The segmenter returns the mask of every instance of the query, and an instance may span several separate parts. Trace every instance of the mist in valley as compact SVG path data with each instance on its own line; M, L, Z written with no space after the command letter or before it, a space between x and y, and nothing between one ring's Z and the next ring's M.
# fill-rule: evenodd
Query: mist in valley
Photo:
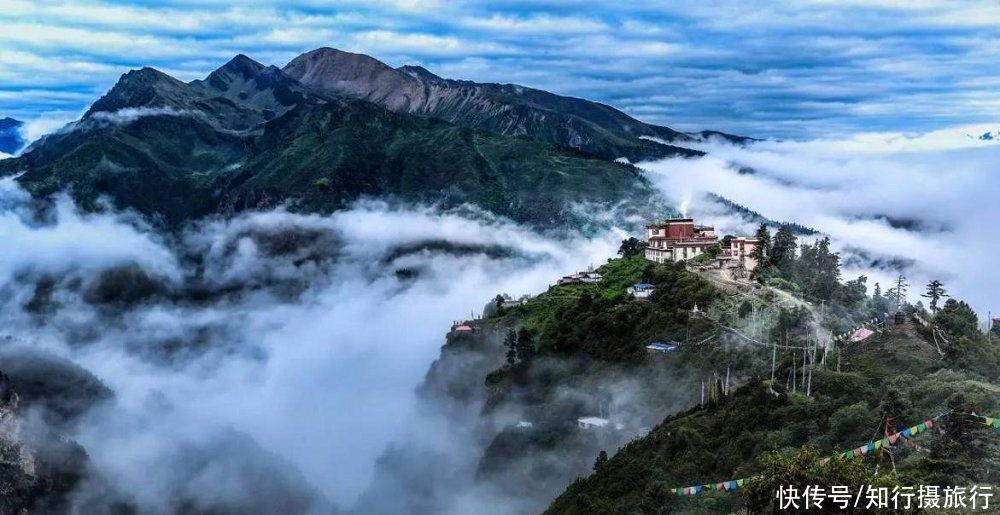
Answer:
M83 407L60 420L60 431L86 448L95 480L82 485L77 503L98 497L115 498L151 513L168 513L180 508L320 512L350 508L371 482L376 460L392 442L423 438L453 457L466 443L453 423L417 410L415 391L435 358L453 321L468 318L497 293L537 293L558 276L595 264L592 260L613 255L623 234L610 230L591 238L539 234L470 207L454 212L369 201L328 217L273 211L202 221L176 233L161 233L131 213L81 214L67 198L35 202L10 179L0 182L0 231L5 245L0 261L0 308L6 365L13 368L31 359L69 364L66 374L83 376L96 393L79 401Z
M46 377L46 387L26 394L25 420L79 442L89 455L89 472L73 495L77 507L123 503L150 513L257 510L306 513L526 513L540 510L576 476L588 473L597 449L613 452L667 415L693 404L695 379L648 364L630 377L610 372L559 386L553 406L486 405L485 374L503 365L502 332L481 335L481 348L440 350L453 322L477 315L496 293L537 294L563 275L605 262L639 220L622 221L614 213L581 206L603 228L589 233L540 233L471 207L448 211L369 200L327 217L278 210L205 220L165 233L132 212L80 213L67 197L38 202L9 179L0 181L0 368L17 380ZM992 172L1000 147L945 132L921 136L864 135L851 139L804 142L760 142L744 147L704 142L708 157L641 163L648 176L684 214L715 224L720 234L752 234L757 226L708 194L717 194L774 220L794 222L831 236L842 257L845 279L864 274L885 285L900 273L909 277L913 301L930 278L937 278L984 314L1000 280L990 265L999 244L990 237L990 224L1000 218ZM489 464L505 441L516 441L517 424L527 421L574 435L556 450L518 455L489 474ZM564 405L603 414L614 411L628 429L604 435L574 432L575 414ZM538 362L539 375L580 365L555 358Z
M942 280L951 294L970 303L984 320L989 310L998 311L1000 307L990 304L1000 285L1000 274L991 263L1000 250L1000 242L991 236L992 227L1000 217L1000 187L996 180L996 163L1000 161L1000 144L977 138L991 126L950 128L923 134L870 133L841 138L804 141L761 141L742 147L715 141L697 147L710 153L705 158L641 163L654 183L689 215L712 220L721 233L752 235L756 227L705 194L713 193L748 208L772 220L797 223L831 237L834 248L840 252L845 279L867 274L869 288L879 281L884 289L902 273L910 283L910 301L916 303L930 279Z

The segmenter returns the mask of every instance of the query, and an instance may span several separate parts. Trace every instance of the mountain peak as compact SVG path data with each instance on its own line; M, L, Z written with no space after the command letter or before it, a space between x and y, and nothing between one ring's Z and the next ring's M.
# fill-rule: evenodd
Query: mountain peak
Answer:
M419 104L425 100L426 94L422 83L409 75L393 68L370 56L343 51L327 47L323 47L303 54L293 59L283 68L283 72L310 88L329 94L367 100L381 105L395 111L408 111L411 106Z
M265 66L243 54L238 54L216 71L225 70L241 74L246 77L249 77L255 75L265 68Z
M398 72L384 63L368 55L348 52L328 47L321 47L296 57L285 66L283 72L307 84L311 82L325 82L331 80L354 80L372 77L381 74L391 75Z
M372 57L325 47L302 54L288 63L282 71L311 89L328 95L365 100L393 111L440 119L454 124L513 135L531 135L555 144L576 148L612 160L622 156L629 159L658 158L676 154L697 155L696 151L674 147L657 142L635 139L643 135L666 141L691 141L691 137L668 128L643 123L607 105L511 84L507 85L444 79L419 66L411 65L393 68Z
M188 85L160 71L150 67L144 67L137 70L131 70L123 75L111 90L92 105L85 115L85 117L95 112L104 111L114 111L128 107L157 106L170 105L173 100L183 95Z
M116 86L122 85L132 85L151 84L159 82L178 83L180 82L169 75L154 68L150 67L141 67L143 68L130 70L121 76Z
M208 75L204 82L210 86L221 91L227 90L232 83L239 80L246 81L254 77L266 68L264 65L250 58L243 54L238 54L225 64Z
M378 60L365 54L363 54L350 52L330 47L320 47L310 51L306 52L302 54L295 59L303 58L315 60L318 59L357 59L362 58L375 61Z

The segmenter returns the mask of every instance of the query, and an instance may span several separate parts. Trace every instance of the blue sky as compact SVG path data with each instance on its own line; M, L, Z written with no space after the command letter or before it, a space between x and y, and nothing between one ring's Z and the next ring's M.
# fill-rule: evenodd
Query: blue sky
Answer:
M297 54L323 45L370 54L392 65L420 64L443 76L481 81L517 83L609 103L643 120L687 130L710 128L754 136L802 139L868 131L922 132L948 126L997 122L1000 115L1000 5L997 1L881 0L806 1L752 5L744 1L627 1L599 5L595 2L514 0L510 2L443 0L350 1L296 0L283 2L194 0L121 2L95 1L0 0L0 113L33 122L35 132L77 116L129 69L149 65L186 80L200 78L240 51L266 64L282 65Z

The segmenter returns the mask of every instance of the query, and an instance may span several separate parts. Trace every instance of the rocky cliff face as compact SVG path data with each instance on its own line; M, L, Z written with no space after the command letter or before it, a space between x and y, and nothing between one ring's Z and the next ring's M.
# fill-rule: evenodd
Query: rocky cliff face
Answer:
M87 456L83 449L76 444L38 430L24 431L24 422L20 414L21 400L11 379L0 372L0 513L9 514L34 513L59 513L66 509L69 494L81 479L86 468Z

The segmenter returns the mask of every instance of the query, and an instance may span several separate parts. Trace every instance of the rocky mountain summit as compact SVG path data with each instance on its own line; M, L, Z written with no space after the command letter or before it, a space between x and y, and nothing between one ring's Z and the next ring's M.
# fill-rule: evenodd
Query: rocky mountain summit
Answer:
M369 101L394 111L447 121L465 127L484 129L506 135L531 137L559 145L578 149L609 159L624 157L632 161L681 154L695 155L693 151L638 138L645 136L680 144L695 140L690 135L668 128L641 122L607 105L513 84L480 83L442 78L419 66L391 67L369 56L327 48L321 48L296 57L284 67L283 71L316 91Z

